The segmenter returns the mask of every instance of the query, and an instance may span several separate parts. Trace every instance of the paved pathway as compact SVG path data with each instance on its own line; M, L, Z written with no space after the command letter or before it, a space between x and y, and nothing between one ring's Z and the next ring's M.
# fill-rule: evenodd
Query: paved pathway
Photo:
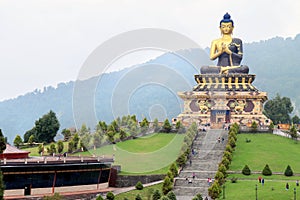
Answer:
M221 160L227 141L228 132L223 130L218 130L212 129L207 132L199 132L193 144L193 148L196 153L197 154L193 155L192 154L191 165L189 160L186 165L175 180L174 191L178 200L191 200L196 194L200 193L204 199L208 194L208 187L207 178L214 178L216 172L218 168L218 165ZM193 181L189 184L186 178L187 178ZM223 143L222 140L218 142L219 137L224 139ZM192 178L193 174L196 175L194 179Z

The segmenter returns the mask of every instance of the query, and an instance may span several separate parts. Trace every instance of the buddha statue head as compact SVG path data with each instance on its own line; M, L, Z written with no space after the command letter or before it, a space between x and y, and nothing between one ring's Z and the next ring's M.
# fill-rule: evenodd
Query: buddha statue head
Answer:
M232 20L230 15L227 12L223 17L223 18L220 22L220 28L219 26L222 35L227 34L232 34L234 28L234 24L233 20Z

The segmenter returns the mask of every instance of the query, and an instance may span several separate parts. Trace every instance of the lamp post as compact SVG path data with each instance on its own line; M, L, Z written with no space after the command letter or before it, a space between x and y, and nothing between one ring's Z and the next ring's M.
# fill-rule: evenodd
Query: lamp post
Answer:
M294 188L294 200L296 200L296 188Z
M256 183L255 190L256 200L258 200L257 189L257 185Z
M225 199L225 185L223 185L223 199Z

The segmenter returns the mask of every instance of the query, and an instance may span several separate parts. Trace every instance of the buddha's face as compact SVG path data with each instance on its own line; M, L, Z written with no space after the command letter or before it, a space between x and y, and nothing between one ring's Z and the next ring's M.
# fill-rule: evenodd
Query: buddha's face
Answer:
M222 22L220 28L222 34L232 34L234 27L233 27L231 22L227 22L227 23Z

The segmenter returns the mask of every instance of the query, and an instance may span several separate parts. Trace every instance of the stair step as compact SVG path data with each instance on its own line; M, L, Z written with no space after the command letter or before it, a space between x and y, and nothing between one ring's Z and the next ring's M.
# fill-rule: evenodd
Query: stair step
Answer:
M191 156L191 166L190 163L190 159L186 164L186 166L180 171L179 176L175 179L174 188L174 192L178 200L191 200L196 194L200 193L204 199L208 194L208 187L207 178L214 178L220 162L221 161L228 137L228 131L220 130L210 130L207 132L200 132L193 143L192 147L197 154ZM224 138L224 142L217 142L219 137ZM193 181L190 184L186 179L187 177ZM195 179L191 179L194 172L195 174Z

